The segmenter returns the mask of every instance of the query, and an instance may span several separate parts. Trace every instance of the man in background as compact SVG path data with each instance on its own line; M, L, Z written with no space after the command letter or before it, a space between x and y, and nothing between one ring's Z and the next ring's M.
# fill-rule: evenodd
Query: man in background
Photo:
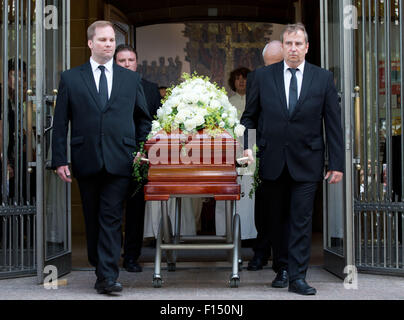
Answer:
M246 270L253 271L261 270L267 264L271 254L270 225L269 216L267 212L265 212L265 197L262 193L262 186L259 184L255 192L255 224L257 231L257 238L253 249L254 255ZM282 61L283 59L282 43L278 40L274 40L266 44L262 53L265 66L267 66ZM247 97L249 94L249 88L251 85L255 72L255 70L247 75ZM257 136L257 141L259 140Z
M132 181L128 198L126 201L125 218L124 256L123 267L129 272L141 272L142 268L138 262L138 257L139 259L143 242L144 228L144 224L145 204L143 188L137 188L139 189L135 195L132 195L136 187L135 184L138 182ZM115 62L119 65L130 70L135 71L137 70L137 51L131 46L122 44L117 47L115 53ZM143 87L146 100L150 115L153 117L157 114L157 110L161 105L161 98L157 84L151 82L141 78L141 83Z

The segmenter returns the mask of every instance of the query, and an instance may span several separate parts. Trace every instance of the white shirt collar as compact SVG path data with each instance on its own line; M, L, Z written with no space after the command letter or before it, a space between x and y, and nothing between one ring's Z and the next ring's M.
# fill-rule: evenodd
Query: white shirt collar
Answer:
M305 61L305 59L297 68L302 74L304 73ZM287 64L285 60L284 62L284 73L289 70L287 69L290 68Z
M90 57L90 61L91 67L93 72L95 72L101 64L97 63L92 57ZM106 71L112 72L113 63L113 59L111 58L108 62L104 64Z

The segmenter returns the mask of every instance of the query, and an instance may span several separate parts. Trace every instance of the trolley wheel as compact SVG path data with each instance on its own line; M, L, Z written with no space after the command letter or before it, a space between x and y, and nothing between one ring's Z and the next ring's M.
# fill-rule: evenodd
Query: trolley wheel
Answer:
M153 287L156 288L161 288L162 284L162 279L157 277L153 278Z
M234 277L230 279L230 287L233 288L238 288L240 283L240 278L236 277Z
M176 271L176 263L168 263L167 265L167 269L169 272L173 272Z

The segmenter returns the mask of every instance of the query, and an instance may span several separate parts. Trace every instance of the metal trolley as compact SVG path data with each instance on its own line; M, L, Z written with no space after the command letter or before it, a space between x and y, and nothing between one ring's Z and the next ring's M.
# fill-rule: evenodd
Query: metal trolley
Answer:
M174 235L172 232L172 226L168 211L168 201L160 201L162 215L156 243L155 265L155 269L153 277L153 287L160 288L163 284L161 273L162 251L166 249L167 269L172 272L176 270L176 250L229 250L232 263L232 272L230 276L229 284L231 288L237 288L240 282L239 271L242 264L241 255L241 234L240 217L235 211L235 200L225 200L226 222L226 236L180 236L181 226L181 199L184 197L206 197L210 195L182 195L176 194L170 196L176 199L175 208L175 222Z

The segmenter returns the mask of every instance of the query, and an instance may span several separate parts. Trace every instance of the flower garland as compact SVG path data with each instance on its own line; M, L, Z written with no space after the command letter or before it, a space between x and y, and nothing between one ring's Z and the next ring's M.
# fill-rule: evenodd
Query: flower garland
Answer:
M152 123L152 128L149 137L154 135L161 130L169 133L179 128L185 134L192 134L196 133L200 130L205 129L212 137L224 130L228 131L235 138L243 135L245 128L239 121L238 111L229 101L226 90L218 87L217 83L211 83L209 77L198 76L197 73L189 74L183 73L182 78L185 80L180 84L167 90L167 95L162 101L162 107L157 110L157 117Z

